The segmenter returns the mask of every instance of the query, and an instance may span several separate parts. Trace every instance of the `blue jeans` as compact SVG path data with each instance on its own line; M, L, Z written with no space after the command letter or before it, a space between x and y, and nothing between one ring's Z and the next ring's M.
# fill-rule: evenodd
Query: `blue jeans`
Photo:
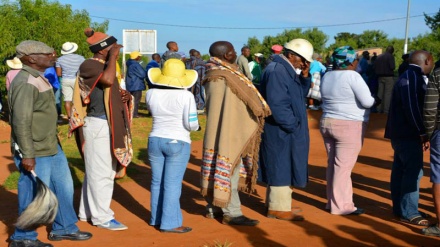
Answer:
M391 143L394 150L394 159L392 167L390 186L393 205L393 213L397 216L401 217L405 219L410 219L421 214L418 212L419 192L419 188L420 180L423 175L423 152L422 145L419 139L410 140L406 139L392 139Z
M58 212L52 227L51 233L56 234L68 234L77 232L80 229L76 226L77 218L73 205L73 182L69 167L64 153L58 144L58 153L51 156L37 157L35 158L36 164L34 170L37 175L55 194L58 200ZM18 183L18 202L19 206L18 213L21 214L32 201L36 192L36 179L27 171L21 166L21 159L16 152L14 159L16 165L20 172L20 177ZM14 240L21 240L26 239L33 240L37 239L37 232L34 230L28 230L28 231L16 228L14 233L10 238Z
M148 151L149 159L152 171L151 192L151 214L150 225L160 226L164 230L176 228L182 226L182 215L180 207L180 200L183 178L190 155L190 144L179 140L156 137L150 137L148 143Z

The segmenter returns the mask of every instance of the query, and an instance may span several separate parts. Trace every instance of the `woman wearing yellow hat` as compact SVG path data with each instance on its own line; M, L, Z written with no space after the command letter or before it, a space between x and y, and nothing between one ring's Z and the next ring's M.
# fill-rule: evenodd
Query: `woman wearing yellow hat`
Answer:
M190 131L194 131L199 129L196 106L193 94L187 89L193 86L197 79L198 75L195 70L186 70L183 62L178 59L169 59L163 65L162 70L158 68L151 68L148 72L148 77L150 81L155 87L147 91L146 99L147 107L153 118L153 125L148 142L148 151L149 159L152 171L151 190L151 214L150 225L156 226L160 228L161 232L178 233L185 233L193 230L189 227L182 226L182 215L179 202L181 194L182 182L190 155Z

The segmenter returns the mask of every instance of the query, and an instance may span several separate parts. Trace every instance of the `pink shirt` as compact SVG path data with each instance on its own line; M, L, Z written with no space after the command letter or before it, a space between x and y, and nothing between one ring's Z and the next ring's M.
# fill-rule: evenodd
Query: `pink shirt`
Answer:
M18 73L21 70L19 69L14 69L9 71L8 71L6 75L6 87L8 91L10 86L10 85L12 81Z

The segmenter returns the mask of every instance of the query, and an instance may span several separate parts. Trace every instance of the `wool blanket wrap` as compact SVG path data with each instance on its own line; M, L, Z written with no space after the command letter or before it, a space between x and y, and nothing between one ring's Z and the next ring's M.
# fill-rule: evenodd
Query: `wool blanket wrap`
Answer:
M130 129L131 125L133 109L133 98L124 104L122 101L119 84L115 76L115 82L109 87L104 88L104 102L106 115L110 130L112 153L118 162L116 178L125 176L125 167L129 165L133 156L132 142ZM84 124L84 119L87 115L87 108L90 103L90 95L95 88L105 69L105 64L103 60L87 59L80 67L75 85L69 122L69 137L74 133L76 138L77 144L82 157L83 153L84 139L82 133L82 127Z
M257 176L259 150L264 123L264 118L271 114L269 107L250 80L239 71L235 65L226 63L216 58L211 58L203 83L206 91L206 128L203 147L203 163L201 169L201 192L203 196L207 196L213 199L213 205L224 208L229 204L231 193L230 178L237 165L241 165L238 189L247 192L253 192Z

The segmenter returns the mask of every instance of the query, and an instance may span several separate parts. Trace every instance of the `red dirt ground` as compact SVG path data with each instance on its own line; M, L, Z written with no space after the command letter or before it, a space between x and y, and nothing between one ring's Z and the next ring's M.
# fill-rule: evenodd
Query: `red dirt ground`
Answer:
M310 181L306 189L295 189L293 204L302 207L306 220L302 222L290 222L271 219L264 217L264 201L265 189L264 185L257 185L257 194L251 195L241 194L242 206L245 215L261 221L257 227L233 226L222 225L220 221L208 219L203 216L205 203L199 192L199 168L201 161L201 141L192 143L192 156L184 178L181 205L184 217L184 225L192 227L193 231L186 234L174 234L162 233L147 224L150 213L149 208L149 187L150 167L144 164L131 164L139 171L137 175L131 177L133 181L116 184L112 206L117 218L129 227L127 231L113 232L97 228L85 222L78 223L81 230L90 231L94 235L91 240L82 242L51 242L55 246L106 246L110 247L131 246L210 246L216 243L232 243L231 247L262 246L278 247L290 246L440 246L440 238L427 237L420 234L421 227L406 224L393 217L390 204L389 180L393 154L389 141L383 138L384 127L386 120L386 115L372 114L364 145L352 174L354 190L354 200L356 205L366 210L366 214L359 216L334 216L324 210L325 200L325 177L326 155L322 139L318 129L318 121L320 116L319 112L309 112L311 146L309 164ZM0 246L7 246L8 237L13 231L13 224L17 217L17 191L8 191L0 186ZM16 170L9 153L9 144L4 142L9 139L9 126L0 121L0 185L11 172ZM433 206L429 178L429 153L425 153L425 173L420 185L420 210L433 215ZM40 240L47 241L47 229L41 226L38 230ZM75 190L75 205L77 209L79 191Z

